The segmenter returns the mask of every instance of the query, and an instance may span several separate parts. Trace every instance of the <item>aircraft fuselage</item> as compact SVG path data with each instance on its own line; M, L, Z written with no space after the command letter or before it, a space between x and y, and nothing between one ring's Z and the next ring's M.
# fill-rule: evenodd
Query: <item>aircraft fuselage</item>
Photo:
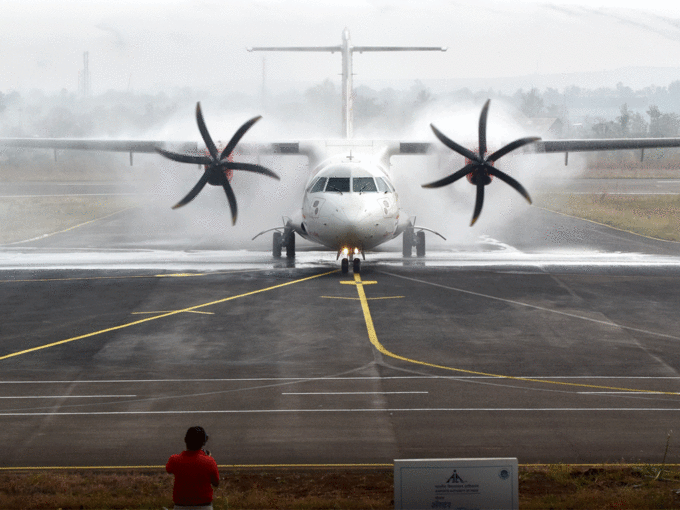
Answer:
M320 244L338 252L351 255L369 250L398 236L404 229L408 219L400 208L398 195L386 171L379 163L362 161L362 156L344 156L332 157L320 163L306 187L301 212L291 220L296 232L304 238Z

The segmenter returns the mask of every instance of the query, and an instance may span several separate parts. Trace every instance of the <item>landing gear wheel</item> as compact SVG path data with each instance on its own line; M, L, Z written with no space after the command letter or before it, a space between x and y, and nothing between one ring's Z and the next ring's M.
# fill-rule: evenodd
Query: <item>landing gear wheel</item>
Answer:
M347 258L343 258L341 262L341 268L342 274L347 274L349 269L349 262Z
M403 257L410 258L412 255L412 249L414 236L414 232L413 228L408 228L402 233L403 239Z
M280 258L282 250L281 249L282 241L281 243L282 235L280 232L274 232L273 237L273 247L272 251L274 259L275 258Z
M361 261L359 258L354 258L353 261L353 271L355 274L359 274L360 273Z
M286 237L286 254L287 258L292 259L290 258L295 258L295 233L291 230Z
M419 231L416 235L416 251L417 257L424 257L425 255L425 232L423 231Z

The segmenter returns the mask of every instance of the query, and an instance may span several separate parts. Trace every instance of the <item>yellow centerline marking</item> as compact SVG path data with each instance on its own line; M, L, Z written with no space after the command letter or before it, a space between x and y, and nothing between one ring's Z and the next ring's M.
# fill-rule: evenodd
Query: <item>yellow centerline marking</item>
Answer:
M140 315L165 313L169 313L171 311L147 311L145 312L132 312L132 315ZM191 310L193 311L188 311L184 313L190 313L201 314L214 315L214 312L207 312L199 311ZM184 312L183 310L180 310L180 312Z
M488 377L518 381L556 385L568 387L572 387L613 390L634 393L651 393L659 395L672 395L677 396L678 392L651 391L646 389L639 389L615 387L565 382L549 380L502 375L439 365L423 361L411 359L406 357L395 354L389 351L379 342L371 316L367 298L365 293L361 279L359 274L355 273L354 277L366 324L370 343L382 354L392 358L410 363L449 371Z
M126 328L159 319L179 314L222 303L236 299L261 293L306 281L337 272L337 270L327 272L261 289L234 296L229 297L198 305L179 310L174 311L124 324L74 337L17 352L8 354L0 357L0 361L14 357L49 348L79 340Z
M330 299L350 300L357 301L361 299L359 298L343 297L339 296L321 296L321 298ZM406 297L404 296L388 296L386 297L381 297L367 298L367 300L375 300L396 299L401 299Z

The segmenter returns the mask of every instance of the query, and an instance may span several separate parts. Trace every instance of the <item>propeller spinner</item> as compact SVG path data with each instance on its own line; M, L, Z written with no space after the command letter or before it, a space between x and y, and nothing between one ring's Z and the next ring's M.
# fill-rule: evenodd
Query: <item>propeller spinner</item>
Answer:
M261 165L242 162L234 162L230 160L233 150L244 135L261 117L257 116L244 123L233 136L220 155L206 127L199 102L196 107L196 117L199 130L210 155L200 156L174 153L156 147L157 152L167 158L177 162L204 165L205 167L204 174L188 194L172 208L176 209L185 205L194 199L207 183L216 186L222 186L226 194L232 214L232 224L236 224L237 214L237 204L234 192L226 175L226 170L242 170L262 174L280 180L278 175Z
M486 156L487 147L486 142L486 127L490 100L487 100L482 109L479 122L479 153L474 152L458 144L447 137L431 124L432 129L435 135L441 142L452 150L465 157L470 162L458 171L440 180L427 184L422 184L423 188L438 188L452 183L465 176L470 174L470 182L475 185L477 189L475 206L471 226L477 221L482 209L484 198L484 187L491 182L491 176L497 177L518 191L531 205L531 199L528 193L520 183L516 180L493 166L497 160L516 149L539 140L539 137L531 137L521 138L510 143L490 155Z

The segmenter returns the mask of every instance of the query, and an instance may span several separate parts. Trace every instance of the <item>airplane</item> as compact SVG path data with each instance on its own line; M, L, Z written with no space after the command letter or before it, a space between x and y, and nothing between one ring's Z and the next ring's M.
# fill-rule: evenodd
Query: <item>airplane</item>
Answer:
M342 274L348 273L351 262L353 272L359 273L365 253L402 235L402 256L411 258L414 246L418 257L425 257L425 232L442 235L431 229L415 224L415 220L403 210L390 173L390 157L397 155L424 155L443 149L430 142L391 140L363 140L353 138L353 111L352 58L354 53L377 51L446 51L443 47L352 46L349 30L345 27L340 45L316 47L254 47L247 51L307 51L340 53L342 57L342 99L343 138L331 140L306 140L271 143L266 145L241 143L241 139L261 117L253 117L241 126L221 151L209 134L199 102L196 107L196 120L205 148L199 148L195 142L177 142L154 140L108 140L21 138L0 138L0 146L34 148L63 149L129 152L131 165L134 153L156 153L177 162L203 166L203 174L188 194L172 208L179 208L191 202L206 185L220 186L224 189L232 215L232 224L237 223L237 199L230 183L235 170L247 171L277 179L278 175L262 165L233 160L238 146L238 154L304 155L308 157L311 172L302 199L302 206L285 219L284 225L260 232L254 238L273 231L272 253L275 258L280 258L284 247L288 258L295 258L295 235L335 251L341 260ZM457 143L431 124L434 135L444 146L465 158L465 165L455 172L434 182L423 184L423 188L440 188L465 177L477 190L471 226L476 222L482 211L486 187L496 178L512 187L531 204L530 194L517 180L497 168L497 161L513 151L540 153L564 153L567 165L569 152L613 150L638 150L680 147L680 138L595 139L542 141L539 137L522 137L487 155L487 121L490 104L488 100L482 108L479 120L477 149L473 151Z

